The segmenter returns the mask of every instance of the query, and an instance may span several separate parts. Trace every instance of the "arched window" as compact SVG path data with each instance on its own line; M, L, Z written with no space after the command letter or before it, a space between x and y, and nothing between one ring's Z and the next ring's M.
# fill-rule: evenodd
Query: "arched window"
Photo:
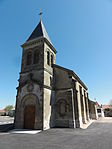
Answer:
M70 110L69 109L69 105L65 100L61 99L58 104L59 108L59 112L60 116L63 116L67 114L67 112L68 114Z
M47 64L50 65L50 53L51 52L47 51Z
M30 65L32 60L32 52L31 51L27 53L27 65Z
M39 51L36 50L34 53L34 58L33 63L36 64L39 62Z
M53 64L53 60L54 62L53 56L52 54L51 57L51 67Z
M53 79L54 78L50 77L50 86L53 87Z
M65 115L66 110L65 103L66 102L62 102L60 103L60 107L59 111L61 115Z

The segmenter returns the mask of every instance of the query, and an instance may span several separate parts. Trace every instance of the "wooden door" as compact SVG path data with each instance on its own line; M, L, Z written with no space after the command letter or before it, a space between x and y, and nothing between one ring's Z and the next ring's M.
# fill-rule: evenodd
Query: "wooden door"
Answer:
M27 129L34 129L35 117L35 106L31 105L29 105L25 107L24 112L24 128Z

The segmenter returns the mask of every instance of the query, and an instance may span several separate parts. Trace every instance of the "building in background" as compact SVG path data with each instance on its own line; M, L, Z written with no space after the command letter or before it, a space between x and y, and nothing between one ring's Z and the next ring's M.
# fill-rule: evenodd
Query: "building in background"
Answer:
M0 116L5 116L6 115L6 111L3 109L1 110L0 111Z
M102 108L104 112L105 117L112 117L112 105L102 105Z
M96 102L97 114L98 118L104 117L104 109L102 108L102 104L101 106L98 102Z

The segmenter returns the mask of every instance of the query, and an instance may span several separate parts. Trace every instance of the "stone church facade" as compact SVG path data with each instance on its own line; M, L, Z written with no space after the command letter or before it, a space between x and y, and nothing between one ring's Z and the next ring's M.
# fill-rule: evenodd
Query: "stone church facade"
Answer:
M44 130L55 127L79 128L83 127L84 124L88 123L90 119L89 106L89 100L87 91L87 87L85 85L80 79L73 71L60 66L56 65L55 60L56 62L56 51L52 44L46 31L42 21L41 20L26 42L22 45L23 51L22 56L21 69L19 81L19 85L17 88L16 104L15 119L15 128L34 129L39 129Z

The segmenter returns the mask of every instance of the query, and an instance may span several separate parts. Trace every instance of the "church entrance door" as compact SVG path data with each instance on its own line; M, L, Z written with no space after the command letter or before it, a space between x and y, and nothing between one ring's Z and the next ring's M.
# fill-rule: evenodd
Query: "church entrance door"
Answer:
M31 105L27 105L29 106L25 106L24 113L24 128L27 129L34 129L35 117L35 106Z

